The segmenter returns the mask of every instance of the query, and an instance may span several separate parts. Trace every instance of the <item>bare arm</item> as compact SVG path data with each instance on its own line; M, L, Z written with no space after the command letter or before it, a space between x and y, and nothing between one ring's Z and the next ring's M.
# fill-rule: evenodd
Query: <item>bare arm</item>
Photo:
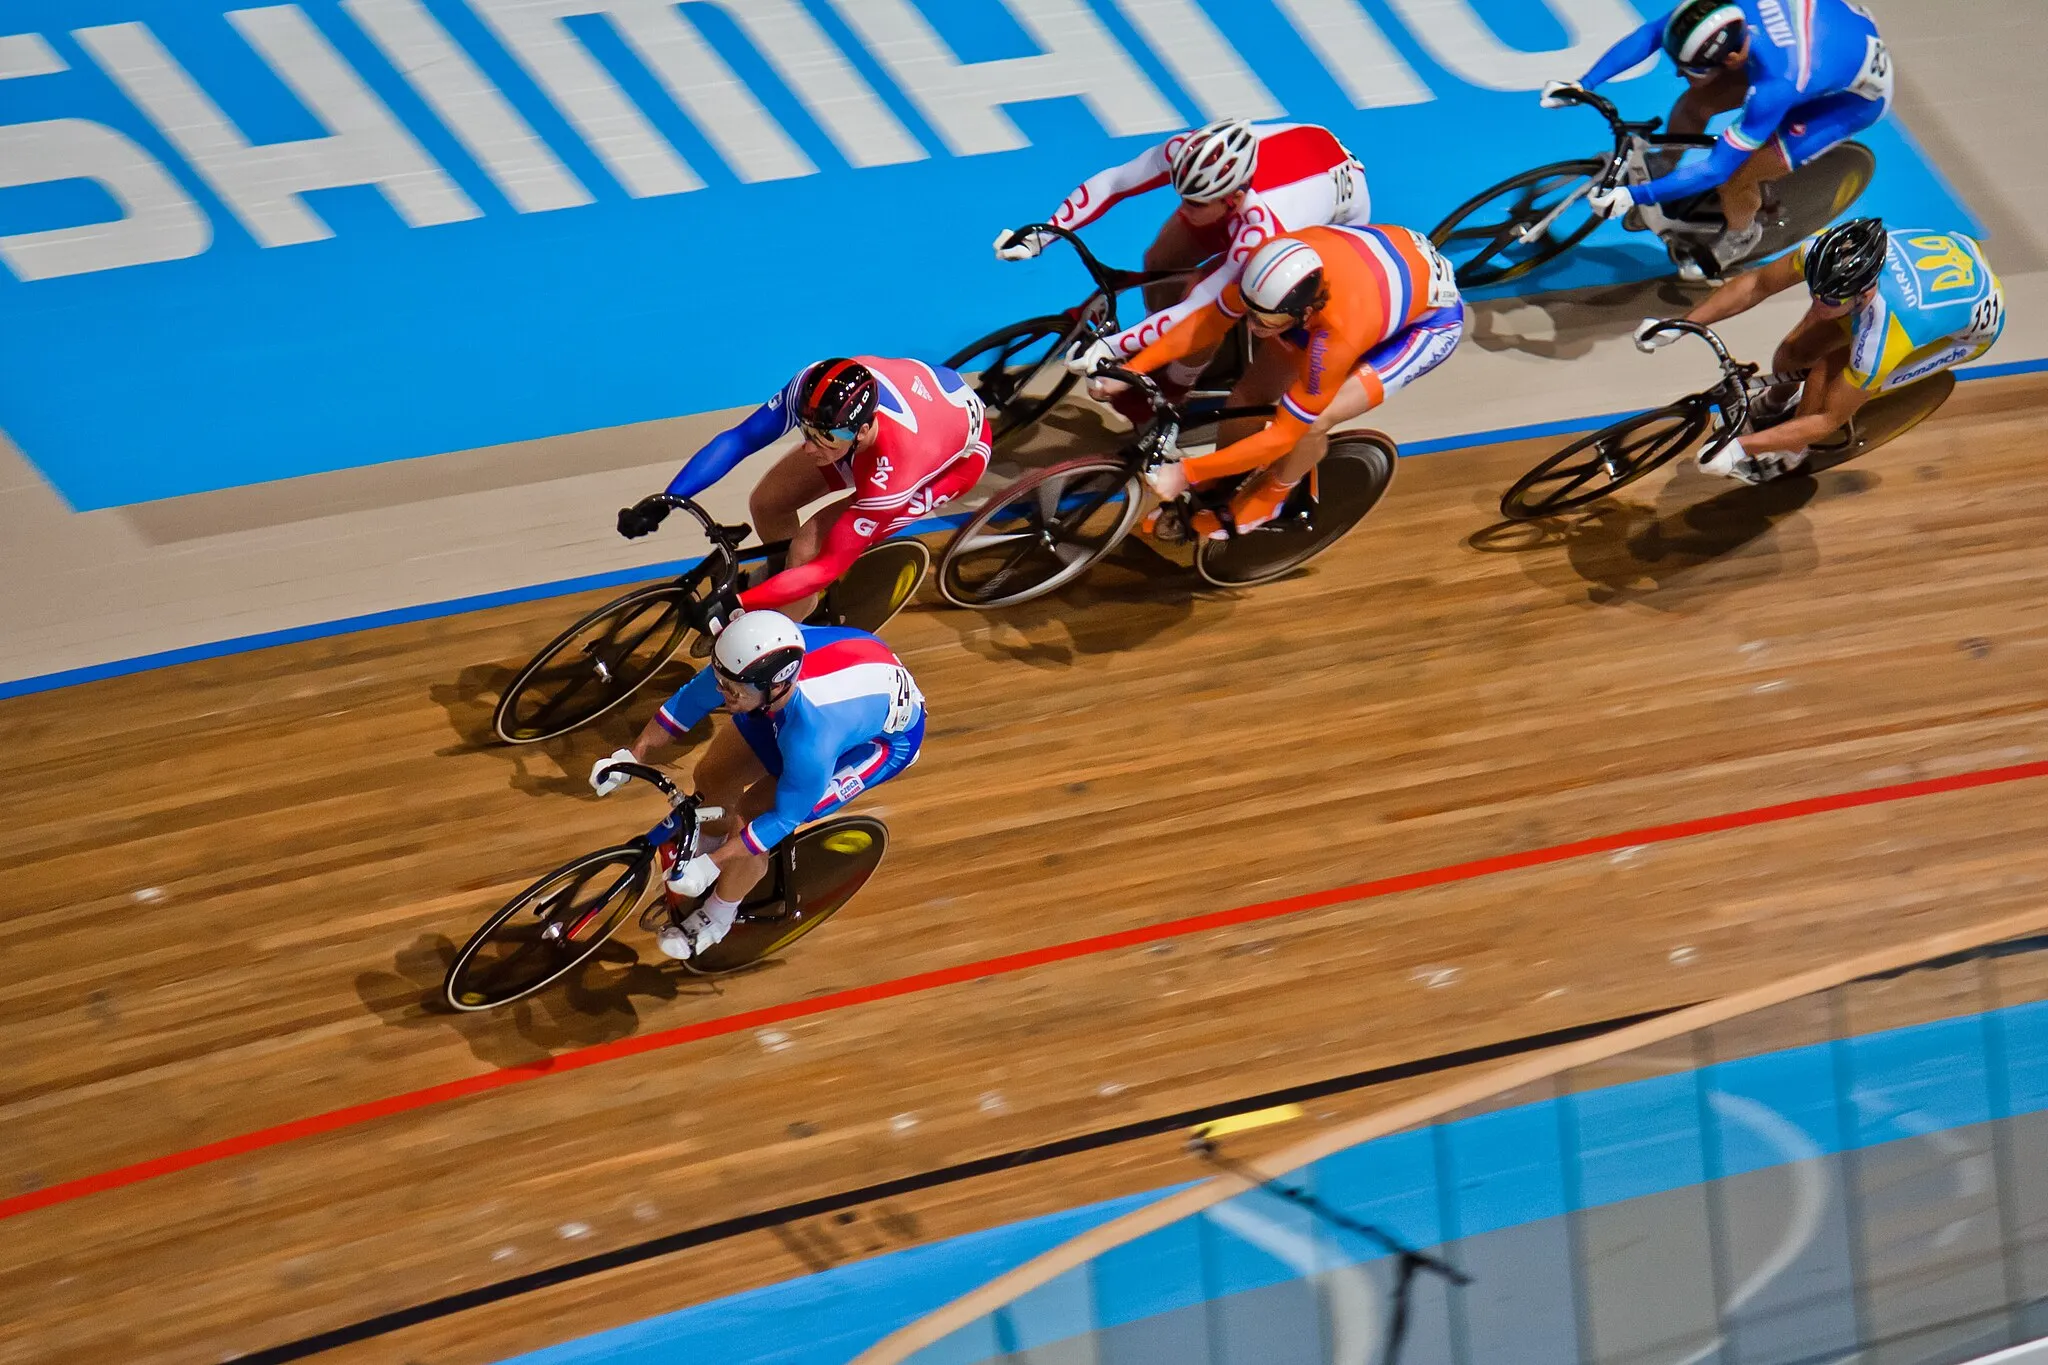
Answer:
M1790 253L1758 269L1746 272L1725 283L1686 315L1687 320L1704 325L1712 325L1750 310L1763 301L1802 282L1803 272Z
M1800 451L1843 427L1868 400L1871 395L1853 383L1843 368L1835 365L1824 388L1816 390L1809 380L1808 396L1802 401L1799 415L1759 433L1742 437L1742 448L1751 455Z

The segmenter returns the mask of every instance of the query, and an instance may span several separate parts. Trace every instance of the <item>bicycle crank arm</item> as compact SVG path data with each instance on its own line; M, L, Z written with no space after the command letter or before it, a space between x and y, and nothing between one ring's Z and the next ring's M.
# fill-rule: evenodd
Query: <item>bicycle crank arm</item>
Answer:
M1589 193L1593 182L1590 178L1579 185L1543 217L1517 235L1517 244L1527 246L1549 231L1550 227L1575 201Z

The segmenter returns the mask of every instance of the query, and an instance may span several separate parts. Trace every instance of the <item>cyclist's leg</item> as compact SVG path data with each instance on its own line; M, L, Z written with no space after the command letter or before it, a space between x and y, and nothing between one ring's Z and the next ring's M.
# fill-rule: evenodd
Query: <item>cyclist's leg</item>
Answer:
M842 491L850 486L837 468L822 468L800 447L785 454L768 470L749 497L749 512L757 535L764 541L793 540L799 532L800 510L805 506L836 491Z
M1227 217L1212 223L1191 222L1183 210L1177 209L1163 225L1142 259L1145 271L1192 271L1209 258L1228 248ZM1146 286L1143 292L1147 313L1158 312L1180 301L1195 281L1166 280Z
M1244 373L1233 387L1227 401L1231 407L1276 405L1298 376L1302 352L1298 346L1282 337L1253 338L1251 357ZM1219 448L1254 434L1267 424L1267 417L1240 418L1220 425L1218 439Z
M901 734L885 736L856 746L840 756L832 781L825 795L806 818L807 823L823 819L835 813L860 794L877 787L913 764L918 759L925 731L925 718L921 714L914 724Z
M1762 187L1793 172L1882 118L1889 105L1889 99L1871 99L1842 90L1790 110L1778 136L1750 157L1721 190L1722 205L1732 231L1753 221L1760 202Z
M1269 476L1285 492L1325 455L1330 432L1378 407L1389 397L1444 363L1461 343L1466 315L1462 302L1433 311L1366 354L1329 404L1286 458L1274 466Z
M1687 87L1674 103L1666 126L1671 133L1693 135L1703 132L1712 117L1739 107L1747 97L1749 86L1745 69L1723 69L1705 78L1687 78Z
M798 567L816 558L822 550L826 535L854 499L849 495L832 502L804 521L791 538L786 563L789 568ZM800 622L808 618L821 600L822 593L813 593L788 603L777 609L792 620Z

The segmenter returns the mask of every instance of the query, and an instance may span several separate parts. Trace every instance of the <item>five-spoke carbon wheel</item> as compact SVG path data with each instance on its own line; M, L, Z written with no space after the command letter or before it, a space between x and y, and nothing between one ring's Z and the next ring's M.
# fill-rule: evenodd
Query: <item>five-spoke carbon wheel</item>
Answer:
M1572 442L1536 466L1509 489L1500 502L1503 515L1516 520L1532 519L1585 507L1643 476L1693 445L1708 427L1710 408L1700 400L1688 400L1632 417Z
M637 843L612 847L572 860L530 885L499 910L465 944L450 967L444 990L447 1003L457 1011L472 1012L494 1008L525 998L561 979L595 954L637 904L650 879L656 855L650 847Z
M996 493L951 539L940 558L939 585L945 600L962 607L988 609L1030 601L1077 578L1108 553L1130 532L1141 511L1141 482L1124 459L1086 456L1033 472Z
M1080 331L1075 319L1066 315L1048 315L1012 324L975 341L944 361L945 365L969 378L988 410L992 445L1038 422L1061 401L1077 381L1060 363L1060 357Z
M1556 163L1530 170L1487 189L1453 210L1429 235L1453 268L1460 288L1479 288L1518 279L1573 248L1599 225L1582 194L1547 224L1541 233L1526 241L1523 235L1547 218L1572 193L1602 171L1604 164L1599 158Z
M497 735L507 743L522 744L551 739L585 725L625 701L659 671L692 632L685 615L686 593L678 585L664 584L640 588L595 610L564 631L519 672L500 700L492 719Z

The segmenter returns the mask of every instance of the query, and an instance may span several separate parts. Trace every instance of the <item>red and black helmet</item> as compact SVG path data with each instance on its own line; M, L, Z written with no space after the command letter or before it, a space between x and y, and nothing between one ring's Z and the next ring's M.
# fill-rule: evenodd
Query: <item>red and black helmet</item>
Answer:
M872 370L848 358L830 358L813 365L799 385L796 408L797 421L811 430L845 439L855 436L873 419L879 400L879 385Z

